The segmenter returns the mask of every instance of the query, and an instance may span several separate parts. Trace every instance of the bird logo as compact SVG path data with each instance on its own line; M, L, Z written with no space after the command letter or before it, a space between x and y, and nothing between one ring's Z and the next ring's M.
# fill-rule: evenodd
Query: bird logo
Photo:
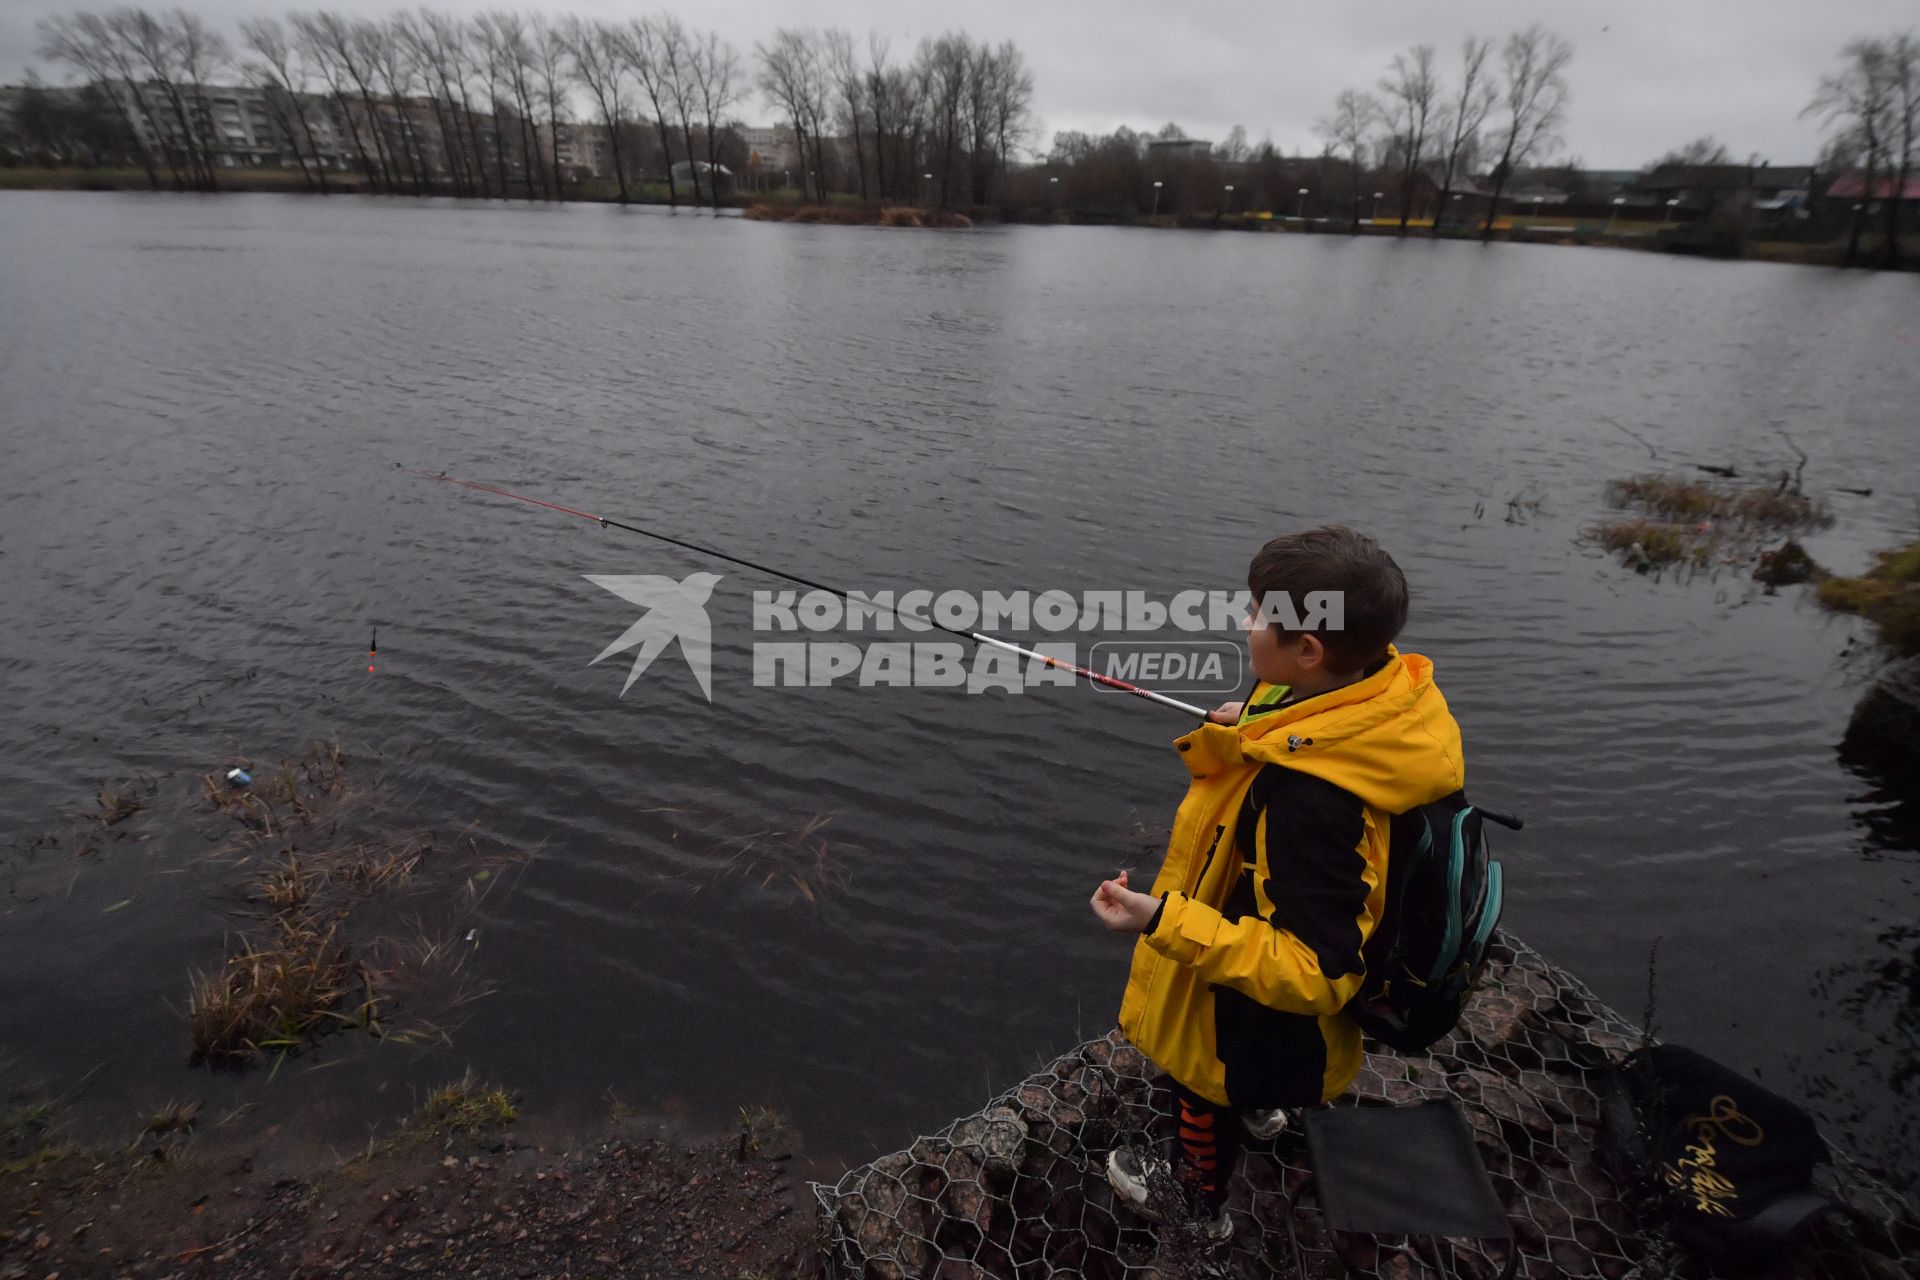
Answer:
M705 606L721 575L698 571L679 581L662 575L584 575L587 580L646 610L642 617L598 654L589 665L594 665L616 653L637 648L632 667L621 690L622 697L659 654L676 639L706 699L711 703L711 624Z

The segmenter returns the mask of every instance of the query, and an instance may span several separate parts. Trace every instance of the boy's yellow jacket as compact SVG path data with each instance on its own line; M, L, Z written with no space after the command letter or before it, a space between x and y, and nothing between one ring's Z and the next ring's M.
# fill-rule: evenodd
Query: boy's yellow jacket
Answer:
M1363 972L1323 973L1318 951L1274 921L1287 915L1288 874L1269 878L1268 849L1285 845L1289 815L1283 802L1258 816L1253 849L1240 848L1234 836L1251 787L1266 765L1308 775L1357 798L1355 854L1336 874L1355 876L1351 901L1365 900L1354 922L1364 942L1382 913L1391 816L1451 794L1465 785L1461 733L1435 683L1430 660L1390 649L1385 667L1353 684L1230 726L1209 723L1176 741L1192 777L1152 892L1165 900L1152 930L1137 943L1119 1018L1123 1034L1181 1084L1220 1105L1256 1106L1299 1105L1336 1096L1348 1089L1362 1061L1361 1032L1341 1011L1362 985ZM1244 1056L1251 1035L1259 1052L1293 1057L1318 1077L1318 1097L1233 1097L1217 1037L1228 1024L1236 1055ZM1311 1092L1311 1078L1281 1092ZM1318 785L1287 776L1279 782ZM1256 1077L1241 1066L1242 1082Z

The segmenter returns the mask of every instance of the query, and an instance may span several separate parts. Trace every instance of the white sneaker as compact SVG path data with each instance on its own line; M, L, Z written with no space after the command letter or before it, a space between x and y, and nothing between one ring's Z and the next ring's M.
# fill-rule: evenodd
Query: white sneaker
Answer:
M1256 1140L1265 1141L1276 1139L1289 1128L1289 1117L1287 1111L1282 1108L1246 1111L1242 1116L1243 1125L1248 1135Z
M1170 1161L1132 1147L1121 1147L1110 1151L1106 1164L1107 1178L1120 1202L1140 1216L1157 1223L1164 1219L1163 1205L1177 1202L1180 1192L1173 1179Z
M1132 1148L1117 1148L1110 1152L1106 1165L1107 1177L1120 1202L1142 1218L1155 1223L1165 1223L1167 1206L1184 1209L1187 1201L1173 1175L1170 1161ZM1222 1206L1214 1216L1194 1216L1193 1225L1207 1242L1216 1244L1228 1242L1233 1236L1233 1224L1226 1208Z

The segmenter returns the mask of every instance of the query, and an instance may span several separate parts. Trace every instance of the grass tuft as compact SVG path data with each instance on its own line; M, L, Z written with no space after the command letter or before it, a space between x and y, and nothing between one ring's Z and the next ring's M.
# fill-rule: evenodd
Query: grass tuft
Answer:
M1880 642L1899 657L1920 655L1920 539L1904 547L1878 553L1874 567L1858 577L1832 577L1819 584L1818 600L1828 610L1858 614L1874 624Z
M420 1117L427 1126L441 1130L471 1134L481 1133L511 1125L518 1118L517 1106L511 1094L499 1087L482 1084L469 1071L456 1081L443 1085L429 1094L421 1109Z
M193 1062L237 1067L261 1051L295 1052L328 1028L362 1021L337 1012L351 989L351 970L337 922L323 929L297 912L278 917L267 936L242 936L238 948L219 970L194 975L189 997L188 1020ZM372 994L363 1010L371 1017Z
M200 1103L170 1101L148 1118L144 1131L151 1135L165 1135L177 1133L191 1133L196 1126L201 1108Z

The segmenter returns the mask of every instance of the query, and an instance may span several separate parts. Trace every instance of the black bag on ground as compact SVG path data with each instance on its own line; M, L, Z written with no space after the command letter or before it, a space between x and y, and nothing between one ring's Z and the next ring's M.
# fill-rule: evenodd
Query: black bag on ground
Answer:
M1503 905L1503 867L1489 856L1484 828L1487 820L1519 830L1520 821L1475 807L1461 791L1394 817L1389 842L1386 900L1383 916L1363 949L1367 979L1347 1010L1365 1034L1402 1053L1423 1053L1453 1029L1478 977Z
M1814 1167L1830 1157L1812 1119L1803 1109L1701 1054L1677 1045L1653 1045L1631 1053L1609 1073L1604 1097L1599 1150L1602 1163L1622 1186L1656 1194L1674 1239L1711 1263L1750 1267L1780 1262L1794 1240L1823 1215L1845 1209L1829 1196L1810 1187Z

